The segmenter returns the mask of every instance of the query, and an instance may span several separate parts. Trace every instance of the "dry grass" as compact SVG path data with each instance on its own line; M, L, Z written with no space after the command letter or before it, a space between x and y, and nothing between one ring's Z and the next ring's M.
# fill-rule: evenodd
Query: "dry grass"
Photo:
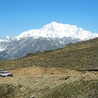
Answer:
M82 81L86 80L84 81L96 80L98 77L98 72L81 72L74 70L63 68L59 68L53 67L49 68L41 67L36 67L32 66L34 67L16 68L18 69L8 70L13 73L14 76L12 77L0 77L0 86L1 84L14 85L9 87L14 87L11 89L15 89L15 91L14 93L16 93L14 97L9 97L12 98L30 98L31 95L33 95L37 98L39 98L44 94L51 90L56 88L61 85L66 84L66 85L72 83L76 82L77 81L81 81L82 79ZM18 90L16 90L17 87ZM0 98L4 98L2 97L0 97ZM6 89L7 91L7 88ZM25 95L26 94L28 95ZM23 97L24 96L26 97Z

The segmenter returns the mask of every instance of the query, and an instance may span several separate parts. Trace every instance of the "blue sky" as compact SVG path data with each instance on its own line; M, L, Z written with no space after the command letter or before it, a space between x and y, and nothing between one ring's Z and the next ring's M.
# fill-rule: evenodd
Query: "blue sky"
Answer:
M89 31L93 32L98 33L98 0L0 0L0 38L2 38L6 36L7 35L11 36L9 37L14 37L20 34L24 31L32 29L38 29L44 26L44 25L49 23L53 21L62 23L67 24L75 25Z

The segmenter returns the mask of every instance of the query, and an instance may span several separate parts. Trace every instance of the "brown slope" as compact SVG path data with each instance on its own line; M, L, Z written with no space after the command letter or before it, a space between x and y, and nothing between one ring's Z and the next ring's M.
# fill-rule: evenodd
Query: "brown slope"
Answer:
M26 56L22 58L14 60L6 61L0 61L0 65L1 69L11 69L19 67L37 66L46 67L61 67L75 69L82 69L80 68L87 69L94 69L98 68L98 38L97 38L95 39L94 39L87 41L67 45L65 48L54 50L56 51L48 51L33 53L29 54Z

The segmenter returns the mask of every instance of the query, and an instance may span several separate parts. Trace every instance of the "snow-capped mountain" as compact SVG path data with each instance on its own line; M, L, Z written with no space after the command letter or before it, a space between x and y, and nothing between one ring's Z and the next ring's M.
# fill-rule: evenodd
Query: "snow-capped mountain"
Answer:
M0 39L0 58L7 59L12 59L24 56L29 53L33 52L49 50L53 50L59 48L65 47L67 44L72 43L78 42L84 40L92 39L93 38L98 37L98 34L92 33L88 31L81 29L83 28L78 28L78 27L74 25L64 24L53 22L52 22L39 29L35 29L26 31L22 33L18 36L13 38L9 38L8 35L6 38L2 39Z
M40 37L49 38L58 38L69 37L78 39L83 40L85 40L93 38L97 36L98 36L98 34L94 34L88 31L81 29L83 28L78 28L74 25L64 24L54 22L50 22L52 23L46 25L40 29L31 30L23 32L23 33L16 37L18 39L26 37L32 37L36 38Z

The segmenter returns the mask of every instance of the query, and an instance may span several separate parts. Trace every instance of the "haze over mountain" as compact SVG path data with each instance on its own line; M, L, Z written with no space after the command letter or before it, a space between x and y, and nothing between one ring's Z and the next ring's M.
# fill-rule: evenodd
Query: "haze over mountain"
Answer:
M64 24L53 22L52 22L48 24L39 29L35 29L26 31L20 34L20 35L13 38L10 38L8 35L6 38L2 39L0 39L0 58L3 59L13 59L24 56L29 53L33 52L49 50L56 50L54 49L65 47L67 44L72 43L78 42L80 41L87 40L98 37L98 34L96 33L92 33L89 31L83 30L82 28L78 28L78 27L74 25Z

